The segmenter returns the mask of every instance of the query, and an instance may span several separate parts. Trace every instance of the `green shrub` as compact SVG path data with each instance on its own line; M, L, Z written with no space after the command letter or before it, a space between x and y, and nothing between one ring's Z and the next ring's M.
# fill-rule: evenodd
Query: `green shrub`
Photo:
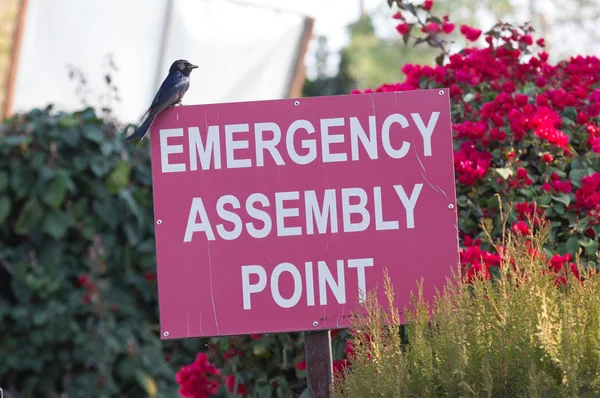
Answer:
M431 305L423 299L420 284L417 293L402 313L407 343L398 332L401 320L400 309L394 306L394 294L389 278L384 284L389 301L386 308L378 302L374 292L368 295L362 309L354 315L351 343L354 352L349 359L350 366L336 378L334 397L501 397L596 397L600 395L600 295L600 279L596 272L584 276L568 268L553 271L541 249L548 239L552 225L541 221L540 227L528 235L516 234L506 229L501 242L488 241L501 255L500 278L488 280L483 272L471 280L456 273L438 293Z
M15 116L3 124L0 134L0 339L0 386L6 391L16 391L23 397L56 397L65 392L70 396L101 397L127 393L131 396L152 396L155 390L173 388L174 369L164 365L162 346L158 336L151 179L149 152L145 146L126 146L115 127L102 121L91 108L70 114L37 109L25 114Z

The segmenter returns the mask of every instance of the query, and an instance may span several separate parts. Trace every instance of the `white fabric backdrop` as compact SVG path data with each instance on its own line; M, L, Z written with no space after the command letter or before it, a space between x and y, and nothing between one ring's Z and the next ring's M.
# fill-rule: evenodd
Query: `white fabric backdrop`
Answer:
M192 74L192 85L182 103L190 104L287 98L306 17L297 14L221 0L159 0L146 1L130 0L29 0L17 67L12 112L19 112L53 103L60 109L69 110L81 109L81 104L75 93L75 84L69 80L67 65L71 64L80 68L86 76L92 93L88 98L92 106L101 104L98 98L105 90L103 65L106 54L111 53L119 70L113 77L122 101L115 104L115 117L124 122L137 122L143 114L172 62L181 57L200 66ZM169 19L163 58L159 55L166 18ZM172 7L170 15L167 10L170 3Z

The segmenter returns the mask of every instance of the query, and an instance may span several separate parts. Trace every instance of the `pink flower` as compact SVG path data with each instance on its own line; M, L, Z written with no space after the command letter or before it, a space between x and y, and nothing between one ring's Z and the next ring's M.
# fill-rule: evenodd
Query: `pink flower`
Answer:
M346 343L346 347L344 351L345 354L347 358L353 358L354 356L354 345L349 339Z
M513 225L511 229L515 234L525 235L529 235L530 231L529 227L525 221L519 221L514 224Z
M481 244L481 240L474 240L469 236L465 236L464 241L467 247L464 249L460 249L460 262L467 270L466 276L469 280L476 276L482 276L488 279L491 277L489 270L490 266L500 266L500 257L498 254L494 254L481 249L479 245Z
M476 41L480 36L482 32L481 30L473 28L463 24L460 28L460 32L470 41Z
M233 375L228 375L226 378L225 385L227 389L230 393L234 393L234 389L236 386L236 377ZM244 397L247 396L247 389L245 385L239 382L239 379L237 382L237 388L235 392L235 394L240 395Z
M548 164L552 163L553 159L553 156L547 153L546 153L544 154L543 154L541 159L544 163Z
M341 360L334 360L333 363L333 371L335 375L339 375L343 374L344 369L348 367L348 362L345 358Z
M544 140L563 149L568 143L569 137L560 130L555 127L560 126L562 119L556 112L545 106L540 106L533 116L530 123L531 127L535 129L534 134Z
M195 362L187 366L182 367L176 375L176 382L180 385L179 394L185 398L207 398L216 393L220 383L214 378L221 373L215 365L210 362L206 353L199 353L196 358Z
M521 42L527 45L532 45L533 43L533 38L529 35L525 35L521 37L520 42Z
M306 362L304 359L296 363L296 369L302 371L306 370Z
M448 34L452 33L455 27L455 26L453 23L445 22L442 25L442 31L447 34Z
M458 181L463 184L468 185L474 185L485 175L491 164L491 154L487 152L479 152L471 142L464 142L461 146L460 150L455 152L454 161Z
M425 33L429 32L433 34L438 33L439 33L441 29L440 25L434 22L428 22L425 26L421 28L421 31Z
M588 176L584 176L581 180L581 187L575 193L576 205L579 209L600 212L600 173L597 172Z
M405 22L400 24L399 23L396 27L396 31L397 30L399 34L403 36L409 33L411 28L409 24Z
M537 215L538 217L544 215L544 210L536 205L535 203L531 202L521 202L514 205L515 212L517 213L517 219L520 221L524 221Z

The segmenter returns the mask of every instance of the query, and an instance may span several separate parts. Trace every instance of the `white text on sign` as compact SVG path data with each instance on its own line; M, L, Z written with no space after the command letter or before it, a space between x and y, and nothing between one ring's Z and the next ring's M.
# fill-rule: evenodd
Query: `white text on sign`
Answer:
M244 200L243 210L254 220L263 225L259 229L254 222L243 223L238 211L243 207L240 199L232 195L221 196L215 205L219 220L210 220L202 198L196 196L192 200L183 242L191 242L195 233L203 233L208 241L216 240L217 235L224 240L233 240L239 238L244 231L253 238L264 238L274 233L279 237L345 232L362 232L374 224L375 230L398 230L401 223L397 220L384 220L382 188L375 186L370 193L360 187L344 188L340 190L328 189L318 195L314 190L301 192L297 191L275 193L274 200L261 193L253 193ZM405 212L403 223L408 230L415 227L414 209L424 184L418 182L407 193L402 184L387 188L394 190L399 201L393 206L402 205ZM295 203L302 197L304 202L303 207L305 218L304 226L286 226L286 219L300 217L300 207ZM263 208L274 205L275 209L275 221ZM374 213L372 216L366 207L371 197L374 205ZM338 206L342 211L342 220L338 220ZM352 221L352 215L357 215L361 221ZM232 227L227 228L220 220L230 223ZM225 205L235 210L226 210Z
M346 304L347 299L345 269L356 269L358 284L358 291L354 297L361 297L361 294L366 294L366 286L365 267L373 267L373 258L363 258L359 259L336 260L337 277L333 276L325 261L311 262L305 262L303 276L298 267L292 263L284 262L277 265L272 271L270 277L267 277L267 273L264 267L260 265L246 265L241 267L242 277L243 309L248 310L252 309L251 295L264 292L269 284L271 298L281 308L291 308L299 303L304 293L307 306L315 306L315 285L318 285L318 301L320 305L328 305L327 290L328 286L338 304ZM280 291L280 277L287 273L293 278L293 292L290 297L283 297ZM257 277L255 283L250 282L252 274ZM315 279L315 267L317 275Z
M414 123L422 138L423 156L432 156L431 140L440 112L432 112L426 120L418 113L411 113L409 117L396 113L391 114L385 118L378 132L375 116L369 116L367 123L361 123L358 117L320 119L318 126L320 134L320 149L313 135L317 133L317 128L310 121L302 119L294 121L287 126L281 126L273 122L229 124L224 126L214 125L208 126L202 133L199 127L193 126L187 128L187 147L185 151L183 143L169 143L169 139L184 136L184 128L162 129L159 132L162 173L168 173L227 168L228 169L258 167L264 166L266 156L270 156L277 166L286 165L282 152L293 164L306 165L316 161L325 163L334 162L356 161L360 159L360 147L372 161L379 158L378 139L380 139L385 155L396 160L407 156L412 144L407 141L402 141L401 145L392 146L392 126L399 134ZM253 159L240 157L238 151L250 148L250 139L248 133L253 138L255 150ZM189 154L188 163L176 162L170 159L171 155ZM225 160L222 159L221 145L225 147ZM224 131L224 142L221 141L221 127ZM346 142L347 135L350 142ZM344 133L349 130L349 135Z

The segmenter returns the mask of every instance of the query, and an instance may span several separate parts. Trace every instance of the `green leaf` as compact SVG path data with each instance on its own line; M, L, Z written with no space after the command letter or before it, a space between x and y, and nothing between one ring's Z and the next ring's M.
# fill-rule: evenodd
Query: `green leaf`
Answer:
M111 229L115 229L119 222L119 215L118 211L113 204L109 201L104 201L100 202L95 200L92 205L95 212L105 223L111 227Z
M566 245L566 249L570 254L575 255L579 249L580 245L579 239L576 237L570 237L567 241Z
M107 191L112 194L116 194L123 189L129 184L129 180L131 172L131 167L128 163L123 160L120 160L117 166L107 178L105 184Z
M555 212L560 215L564 215L565 213L565 206L561 203L557 203L552 207Z
M417 38L413 44L413 47L417 46L417 45L427 41L427 39L425 38Z
M439 25L443 25L441 24L443 23L441 19L435 16L429 16L431 17L427 18L426 22L433 22Z
M38 326L42 325L48 321L48 317L47 312L43 311L38 311L33 315L32 320L34 325Z
M11 288L12 292L17 299L19 303L25 304L29 303L34 293L30 287L23 281L13 277L10 280ZM13 312L13 317L18 318L22 316L25 318L28 316L27 310L21 306L15 306L15 310ZM22 323L26 322L24 318L20 321Z
M561 203L568 207L571 202L571 199L569 195L567 194L563 195L557 196L552 196L552 199Z
M60 130L60 135L61 141L71 148L79 147L81 139L81 136L77 129L73 127L67 127L69 128L64 128Z
M97 177L101 177L105 175L109 172L110 168L110 164L107 162L105 157L101 156L95 156L91 159L90 163L90 167L92 171Z
M34 197L28 200L23 207L20 212L16 222L14 226L14 230L16 234L23 235L27 233L31 227L35 225L40 221L43 214L43 210L38 200Z
M143 223L144 216L142 211L139 206L134 199L129 190L124 190L122 191L121 191L119 196L123 199L124 199L127 205L130 210L135 216L139 224Z
M63 238L69 227L73 225L74 221L72 217L68 214L64 212L60 211L53 211L45 217L43 222L42 227L43 232L51 236L57 240Z
M494 171L496 171L503 179L507 179L509 177L513 175L513 170L510 168L495 168Z
M549 242L553 244L555 242L557 233L563 230L561 221L552 221L551 224L551 228L549 236Z
M579 241L579 242L581 246L585 248L585 251L586 255L591 257L596 258L598 254L599 242L595 240L593 240L589 238L584 238Z
M79 172L83 170L87 167L89 160L87 157L80 156L76 156L72 161L72 165L73 169L71 170Z
M99 143L103 142L105 138L105 135L98 125L89 124L85 124L82 129L83 136L90 140L94 142Z
M89 199L85 197L81 197L83 198L78 199L73 206L73 210L76 218L79 219L83 218L84 216L88 214L89 210Z
M259 398L268 398L273 396L273 392L271 386L267 384L267 385L260 386L257 390L257 393ZM304 398L308 397L307 392L306 394L300 395L299 398ZM239 389L238 392L239 394Z
M570 173L569 174L569 178L572 184L576 187L581 187L581 180L584 176L588 175L588 173L586 169L572 169Z
M10 213L11 207L12 207L11 203L10 198L6 196L2 196L1 198L0 196L0 224L2 224L8 216Z
M546 206L550 205L551 201L551 199L550 195L545 194L541 196L538 196L536 199L537 204L541 206Z
M443 53L442 53L436 57L435 60L436 64L440 66L442 66L444 62L445 58L445 54Z
M66 196L69 183L69 178L63 173L61 173L56 175L56 176L52 181L44 190L41 194L42 201L51 207L56 209L60 207L64 201Z
M155 380L149 374L138 368L135 372L135 379L144 390L149 397L155 397L157 394L157 385Z
M58 126L63 127L72 127L76 126L80 123L79 122L78 118L74 115L68 115L59 120L58 125Z
M391 8L393 4L395 1L396 0L387 0L388 6Z
M22 135L10 135L12 136L5 137L2 139L2 143L8 146L12 147L20 145L24 143L29 143L31 140L30 136Z
M106 156L110 154L116 149L114 143L110 141L104 140L100 143L100 149L103 155Z
M0 193L4 193L6 190L8 186L9 182L8 173L5 171L1 171L0 174Z

